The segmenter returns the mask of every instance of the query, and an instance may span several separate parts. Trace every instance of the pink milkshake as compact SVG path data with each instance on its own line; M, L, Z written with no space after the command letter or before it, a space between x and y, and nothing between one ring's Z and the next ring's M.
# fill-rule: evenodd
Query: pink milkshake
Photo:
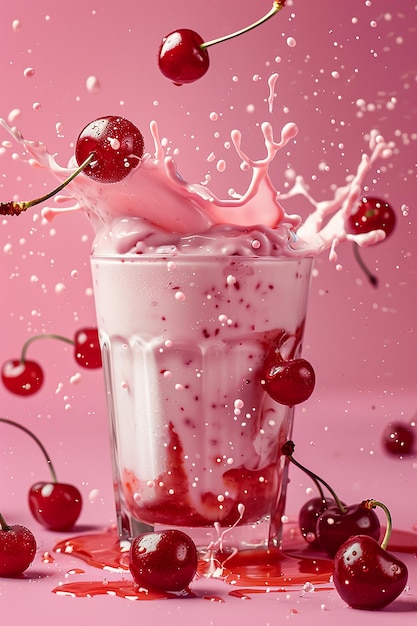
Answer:
M223 200L216 197L206 186L188 183L178 174L174 159L166 154L158 136L156 123L150 124L156 152L146 154L121 182L105 185L81 173L67 187L76 204L70 209L45 208L43 215L49 220L62 211L81 209L88 214L96 234L91 261L93 283L109 407L117 514L120 536L131 537L150 527L177 527L189 533L200 549L219 544L239 549L280 544L287 479L287 465L280 448L291 435L295 402L282 401L267 391L266 378L277 360L290 364L300 358L313 258L327 248L334 260L336 244L347 239L365 245L379 241L386 235L381 230L351 235L347 223L361 193L364 178L376 158L388 156L390 148L376 132L370 134L369 154L364 154L355 175L327 201L315 203L298 176L291 191L281 195L273 188L268 171L273 158L297 133L296 124L285 124L278 142L269 123L262 124L266 156L255 161L242 151L240 133L234 130L231 139L244 167L253 173L246 193ZM12 131L30 156L63 180L74 171L73 163L67 168L60 167L42 144L24 141L16 131ZM303 223L299 216L287 214L282 204L288 196L303 194L315 208Z

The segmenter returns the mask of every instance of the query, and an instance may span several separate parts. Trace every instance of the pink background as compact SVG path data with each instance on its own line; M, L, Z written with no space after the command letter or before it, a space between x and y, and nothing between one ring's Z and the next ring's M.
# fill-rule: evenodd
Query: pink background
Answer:
M355 262L349 244L338 249L341 272L323 255L318 260L312 286L304 354L315 365L318 381L314 398L298 411L296 430L298 453L315 468L333 474L342 467L339 480L351 497L367 479L372 488L395 489L399 480L415 482L413 458L401 465L382 455L379 442L382 429L393 418L411 421L417 408L416 265L415 199L416 195L417 5L413 0L381 0L345 2L330 0L289 0L285 9L261 28L210 50L210 72L196 84L176 88L159 73L155 58L161 37L177 27L193 28L208 40L239 29L269 11L270 1L196 1L191 0L94 2L90 0L16 0L4 3L0 24L0 117L7 118L12 110L20 110L14 122L28 139L42 139L63 165L72 154L75 138L86 123L100 115L121 114L141 127L150 152L149 120L157 119L161 133L180 149L177 162L183 177L198 182L209 172L212 177L210 187L221 196L230 188L245 189L246 180L231 152L224 147L234 127L243 131L243 150L256 157L264 154L258 123L271 120L277 134L284 123L294 121L299 127L299 137L274 163L271 176L278 189L283 187L285 169L291 167L304 176L315 199L324 199L353 172L367 144L363 137L374 127L396 145L392 160L379 162L366 181L367 192L386 198L397 211L398 225L392 238L362 253L380 280L379 290L369 286ZM52 332L71 336L79 327L95 323L89 264L91 230L84 215L67 215L50 224L42 223L38 206L25 216L0 220L0 283L3 296L0 312L0 361L19 356L22 343L35 333ZM85 519L106 525L113 519L107 451L105 404L101 372L80 371L71 355L71 349L58 341L39 341L30 348L29 357L42 362L47 379L40 393L28 399L15 398L0 386L0 414L24 423L40 434L61 470L61 479L80 483L87 496L99 483L102 494L88 505ZM43 467L32 445L5 427L0 437L5 479L1 480L1 505L18 518L23 515L17 483L37 479ZM1 150L1 200L35 198L56 184L47 173L30 168L12 158L17 146ZM296 474L289 496L289 509L294 511L305 498L306 481ZM394 507L407 529L417 522L417 513L398 500ZM272 72L279 72L273 114L267 112L268 78ZM343 476L347 462L356 467L357 455L366 457L364 474ZM99 89L91 92L85 84L89 75L99 78ZM222 158L228 163L225 172L217 172L215 164ZM307 211L305 203L300 200L291 210ZM0 141L9 141L7 133L0 131ZM74 374L82 374L77 384L71 381ZM207 159L213 151L217 159L211 164ZM218 121L210 120L210 112L218 113ZM33 75L25 76L26 68L33 68Z

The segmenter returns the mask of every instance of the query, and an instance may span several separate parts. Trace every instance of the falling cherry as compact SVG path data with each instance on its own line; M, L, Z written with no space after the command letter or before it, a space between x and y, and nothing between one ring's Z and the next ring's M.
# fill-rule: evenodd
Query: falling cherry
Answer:
M102 364L98 333L96 327L85 327L76 331L73 339L60 335L52 334L36 335L28 339L24 344L22 349L20 358L8 360L2 365L1 372L1 378L4 385L10 392L24 397L32 395L40 389L44 380L44 376L42 368L37 362L27 359L26 356L29 346L35 341L42 339L52 339L59 340L74 346L74 358L79 365L87 369L95 369L100 368Z
M142 134L130 121L118 116L108 116L90 122L81 132L76 143L76 158L78 166L67 179L54 189L46 194L29 201L12 201L0 202L0 215L9 216L16 216L30 208L46 201L54 196L63 189L73 180L83 172L93 179L102 183L113 183L122 180L133 168L137 166L144 152L144 143Z
M196 81L206 74L209 68L209 61L208 48L241 35L263 24L281 10L285 5L286 0L276 0L267 14L252 24L238 31L211 41L205 42L199 34L189 29L179 29L172 32L163 39L160 45L158 56L158 65L162 74L178 86Z
M362 198L356 210L349 217L348 222L348 226L351 232L358 235L364 233L376 230L383 230L386 238L392 234L396 224L396 216L395 212L389 203L377 197L369 196ZM367 277L369 281L374 287L378 287L378 279L369 269L364 262L360 253L358 244L354 241L354 255L357 262Z

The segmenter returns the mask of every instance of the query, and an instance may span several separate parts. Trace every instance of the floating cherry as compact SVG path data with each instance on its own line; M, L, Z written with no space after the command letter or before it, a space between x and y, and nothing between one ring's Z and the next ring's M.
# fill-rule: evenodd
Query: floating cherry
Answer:
M17 395L24 396L32 395L41 389L44 379L42 367L36 362L25 358L29 347L33 342L42 339L54 339L68 343L74 346L74 358L79 365L87 369L95 369L101 367L102 363L98 334L96 327L87 327L77 330L73 339L61 335L53 334L36 335L28 339L23 346L21 353L20 359L14 359L6 361L2 366L1 371L1 378L4 385L9 391Z
M111 183L120 181L138 164L143 155L144 149L144 142L142 134L133 123L119 116L107 116L90 122L81 132L76 143L76 159L78 166L70 176L52 191L42 196L29 201L16 201L0 202L0 215L10 216L19 215L29 208L44 202L51 198L64 188L75 178L83 172L93 179L103 183Z
M160 45L158 56L158 62L160 70L164 76L171 80L177 86L193 82L203 77L209 68L209 61L208 48L217 44L244 34L262 24L272 17L285 6L286 0L278 0L273 2L273 6L267 14L257 21L249 26L236 32L208 42L204 42L203 38L193 30L187 29L179 29L172 32L163 39Z
M74 358L79 365L87 369L99 369L102 365L102 359L97 328L93 327L85 327L76 331L73 342L74 348Z
M383 230L388 238L394 229L396 224L396 214L390 204L382 199L372 196L368 196L362 198L356 211L349 216L349 224L352 232L356 234L365 233L375 230Z
M381 230L385 232L385 238L389 237L394 229L396 222L396 215L392 207L385 201L377 197L370 196L362 198L356 211L349 215L348 224L352 233L356 234L367 233L374 230ZM358 244L354 241L354 255L359 265L372 285L376 287L378 284L378 279L369 269L364 262L360 254Z
M198 559L196 546L190 537L181 531L174 529L166 530L144 533L135 537L132 543L129 556L129 568L137 585L150 589L176 592L186 590L197 572Z
M43 384L44 378L43 370L37 362L31 360L14 359L6 361L2 366L1 371L1 378L4 386L11 392L24 397L32 395L40 390Z
M265 389L272 399L281 404L288 406L294 406L307 400L311 395L315 386L315 373L311 364L306 360L301 358L288 360L283 360L277 354L275 362L271 364L267 358L267 370L262 380Z
M50 530L59 531L70 530L74 525L78 519L82 508L82 496L78 489L74 486L70 484L58 482L56 473L50 457L41 441L29 429L17 422L6 418L0 418L0 422L8 424L17 428L23 431L27 434L37 443L44 455L51 473L52 481L46 482L38 482L30 488L28 496L29 507L34 518L41 524Z
M83 171L86 175L99 182L108 183L118 182L127 176L131 170L137 166L143 155L144 149L144 142L142 134L136 126L127 119L117 116L105 116L89 123L81 132L76 143L75 153L76 161L80 165L92 156Z
M333 579L336 590L344 601L353 608L357 609L374 610L383 608L392 602L403 592L408 580L408 572L405 564L386 550L392 528L392 524L390 512L384 504L374 500L367 500L361 504L366 509L373 509L377 506L383 508L387 517L387 528L381 545L374 539L366 535L360 535L349 538L339 549L334 558L334 564Z
M0 577L13 577L20 576L30 565L33 561L35 556L37 547L35 538L32 532L24 526L20 525L9 525L0 512Z
M383 445L386 451L393 455L401 456L410 454L413 452L415 443L415 429L410 425L399 422L394 422L387 425L383 433L382 440Z

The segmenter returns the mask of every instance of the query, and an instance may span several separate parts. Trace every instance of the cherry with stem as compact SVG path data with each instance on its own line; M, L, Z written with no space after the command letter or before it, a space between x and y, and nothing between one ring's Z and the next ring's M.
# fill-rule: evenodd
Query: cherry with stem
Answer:
M42 386L44 379L44 375L42 367L35 361L27 359L27 353L30 346L33 342L42 339L53 339L61 341L74 346L74 357L77 363L84 368L89 369L96 369L101 367L102 363L97 329L94 327L87 327L77 330L73 339L67 337L62 335L51 333L40 335L36 335L28 339L24 344L19 359L12 359L7 361L2 365L1 372L1 378L4 385L9 391L17 395L24 396L30 396L37 392Z
M73 485L59 482L57 476L53 463L45 447L38 437L30 430L21 424L7 418L0 417L0 423L8 424L23 431L35 441L44 455L50 471L52 480L48 482L37 482L30 488L28 496L29 507L33 516L37 521L48 529L57 531L68 530L72 528L78 519L82 508L82 496L78 489Z
M334 561L333 581L336 589L342 599L352 608L366 610L377 610L385 607L395 600L404 590L408 579L408 571L406 565L396 557L387 551L389 541L392 529L392 520L390 512L386 505L376 500L370 499L362 502L361 506L366 510L373 510L377 507L382 508L387 518L386 530L381 544L371 537L361 534L351 537L340 547L335 556Z
M164 37L160 45L158 60L159 67L162 74L178 86L198 80L208 71L210 62L208 52L208 48L218 44L242 35L256 28L267 21L279 12L285 5L286 0L276 0L269 11L261 18L248 26L230 34L205 42L199 34L189 29L179 29Z
M373 510L366 509L359 504L355 504L347 506L342 502L333 489L326 481L294 459L293 453L296 445L291 441L287 441L282 448L282 453L295 465L313 479L315 484L320 483L327 489L335 501L335 505L328 506L324 511L319 513L316 521L315 538L320 548L329 556L333 558L341 544L345 542L349 537L360 532L378 540L380 533L380 525L378 517Z
M107 116L90 122L81 132L77 139L75 153L78 166L69 177L53 190L42 196L29 201L16 201L0 202L0 215L8 216L19 215L27 209L44 202L53 197L83 172L93 180L103 183L115 183L125 178L132 169L136 167L143 155L144 149L144 140L141 132L131 121L119 116Z
M396 216L394 210L388 203L381 199L372 196L362 198L356 210L349 216L348 225L352 233L356 234L367 233L374 230L382 230L385 234L385 238L390 236L395 227L396 221ZM353 245L353 251L355 259L372 286L378 287L378 279L370 270L362 258L360 251L360 247L354 240Z

